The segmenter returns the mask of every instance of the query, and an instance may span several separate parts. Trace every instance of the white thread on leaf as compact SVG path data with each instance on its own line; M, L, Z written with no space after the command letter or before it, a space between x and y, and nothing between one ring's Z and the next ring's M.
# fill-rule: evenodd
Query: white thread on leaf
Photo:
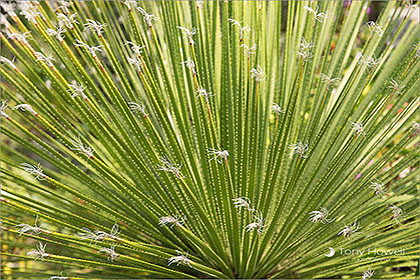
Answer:
M353 133L357 136L365 136L366 134L365 130L364 129L364 125L362 123L358 122L351 122L351 128L353 131Z
M84 154L89 158L91 158L93 157L94 149L91 147L87 145L83 144L83 143L80 138L80 136L76 138L70 140L71 142L74 146L73 148L70 148L71 150L78 151Z
M188 39L190 44L192 45L194 44L194 40L192 39L193 35L195 35L197 33L197 29L196 28L192 28L191 30L184 27L178 26L176 27L183 32L185 37Z
M291 150L291 155L293 155L297 154L302 158L307 158L307 156L306 154L308 150L309 149L308 144L304 144L300 141L299 141L295 144L290 144L289 147Z
M19 109L24 112L27 111L34 115L34 116L38 116L37 112L33 109L31 105L27 104L18 104L20 105L16 105L12 110L19 110Z
M103 248L99 250L98 249L98 253L103 253L107 255L108 255L108 261L112 262L121 255L116 253L115 252L115 245L116 247L115 243L113 246L112 244L110 248Z
M35 258L35 260L39 260L44 261L45 259L45 258L49 257L49 254L46 253L45 250L47 243L43 244L40 242L39 242L36 249L30 250L32 251L27 252L27 256Z
M361 233L356 232L360 229L360 225L356 220L353 224L349 225L344 225L344 229L339 232L338 235L344 235L342 236L346 238L349 239L353 236Z
M264 219L261 211L259 211L253 215L253 222L252 222L245 227L246 232L250 232L256 229L259 236L263 234L265 230L263 229L268 225L266 224L265 223L265 219Z
M209 148L208 151L209 155L213 157L209 160L215 160L219 163L222 163L222 160L227 160L229 154L227 150L219 150L211 148Z
M234 19L230 18L227 20L234 25L238 26L240 34L240 41L243 41L243 36L244 38L245 33L249 33L251 29L250 28L248 25L242 26L242 24L238 21Z
M35 175L35 179L41 180L39 181L45 180L46 175L44 174L40 164L39 162L37 166L32 165L28 163L24 163L20 164L21 168L26 172L32 175Z
M187 256L181 252L177 250L177 253L180 255L171 257L168 260L168 266L173 265L171 264L176 264L178 267L180 264L189 265L187 266L192 267L191 264L191 260L187 258Z
M152 21L154 21L158 20L158 16L157 18L155 15L147 13L143 8L139 7L137 7L137 10L143 15L143 19L146 24L150 27L152 26Z
M265 78L265 74L262 68L258 65L257 64L256 68L251 69L250 71L251 75L250 76L256 80L254 81L260 82L264 80Z
M323 224L331 223L334 220L332 219L328 219L328 210L326 209L327 208L321 207L320 211L313 211L309 213L310 217L310 220L314 223L320 222Z
M97 21L89 19L87 19L88 22L84 24L84 31L87 32L89 31L92 32L96 33L98 36L102 36L103 32L104 34L104 28L108 25L105 23L101 23Z
M171 225L170 227L172 228L173 226L180 227L182 226L185 220L185 218L184 216L174 215L172 216L167 216L161 217L160 216L158 225L160 226L172 224Z
M252 212L256 210L255 209L251 207L251 202L249 198L245 197L238 197L240 198L236 198L232 199L234 206L234 207L238 209L239 211L240 212L242 208L244 208L248 211Z
M94 46L90 46L83 42L79 40L76 40L74 44L74 45L78 47L82 47L86 49L93 57L97 57L96 52L100 52L103 53L102 46L103 45Z

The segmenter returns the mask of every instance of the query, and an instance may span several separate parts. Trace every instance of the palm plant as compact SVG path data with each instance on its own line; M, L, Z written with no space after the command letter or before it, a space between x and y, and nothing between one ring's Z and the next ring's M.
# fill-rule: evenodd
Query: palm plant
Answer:
M412 19L417 7L402 1L383 2L380 16L372 22L367 18L368 0L344 4L339 1L242 2L236 1L109 1L39 2L2 3L2 66L2 200L2 271L4 279L33 278L69 279L102 278L124 279L143 278L413 278L418 261L418 138L419 66L418 21Z

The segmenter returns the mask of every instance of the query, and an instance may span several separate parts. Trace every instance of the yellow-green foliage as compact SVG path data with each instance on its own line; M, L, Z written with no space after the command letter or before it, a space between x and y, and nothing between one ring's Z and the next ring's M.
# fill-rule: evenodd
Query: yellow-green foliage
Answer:
M24 1L16 3L3 2L1 19L2 131L2 273L4 279L50 279L227 278L415 278L419 250L418 157L419 25L416 7L405 1L370 2L366 1L60 1ZM379 17L367 13L374 5Z

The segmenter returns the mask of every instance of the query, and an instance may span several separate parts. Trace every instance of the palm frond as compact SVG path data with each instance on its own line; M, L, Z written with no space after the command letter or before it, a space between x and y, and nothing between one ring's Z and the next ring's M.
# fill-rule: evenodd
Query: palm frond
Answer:
M413 278L418 261L418 193L419 77L418 8L404 1L375 2L380 8L379 16L373 19L367 12L371 7L367 1L77 1L19 1L11 3L2 2L1 67L2 83L1 128L3 133L1 165L2 181L2 274L11 279L50 277L54 279L219 278Z

